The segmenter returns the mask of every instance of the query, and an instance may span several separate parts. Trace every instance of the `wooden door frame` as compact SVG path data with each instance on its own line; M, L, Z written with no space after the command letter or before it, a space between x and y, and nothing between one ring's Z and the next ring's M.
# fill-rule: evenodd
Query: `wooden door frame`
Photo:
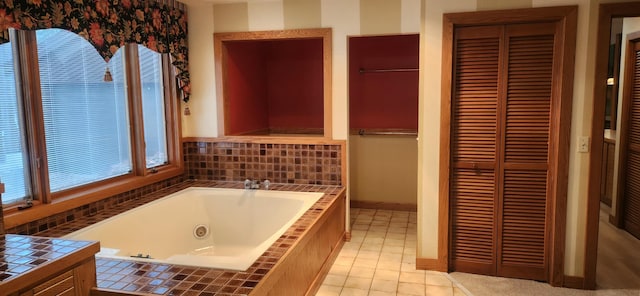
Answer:
M551 160L549 168L554 182L548 185L552 194L551 209L552 216L550 242L546 243L550 256L548 282L555 286L562 286L565 280L564 266L567 190L568 184L568 167L570 130L576 32L578 6L563 6L561 7L552 7L444 14L443 19L442 79L440 147L438 251L437 270L448 270L450 266L449 261L450 222L449 205L451 162L451 112L453 52L453 34L456 27L479 25L495 25L516 23L548 21L557 23L559 27L557 37L559 42L556 49L560 49L553 57L559 59L560 70L554 69L554 77L561 77L552 88L552 95L562 98L551 107L559 111L559 116L551 117L551 126L559 131L552 134L550 146L558 149L551 149L549 156Z
M586 231L584 283L581 288L588 289L596 289L597 252L598 244L598 228L599 224L601 172L603 142L595 139L604 139L604 124L605 116L604 111L600 112L597 110L604 110L606 103L605 95L608 63L609 45L611 26L611 19L615 17L633 17L640 16L640 3L636 2L624 3L600 4L599 9L595 64L595 72L593 96L593 114L591 136L592 140L589 170L589 181L587 211Z

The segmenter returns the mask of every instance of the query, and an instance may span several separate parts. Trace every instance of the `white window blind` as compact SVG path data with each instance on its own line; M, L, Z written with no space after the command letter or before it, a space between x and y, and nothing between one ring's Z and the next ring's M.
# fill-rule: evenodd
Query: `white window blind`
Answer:
M146 167L151 168L166 164L168 162L167 153L166 128L164 102L162 62L161 55L141 45L138 45L138 51L142 89L143 109L143 118L146 153Z
M29 180L25 164L26 158L22 135L22 129L24 125L21 119L16 92L15 76L14 69L11 43L0 44L0 182L5 184L5 193L2 194L2 203L7 204L14 203L24 199L30 195L28 184Z
M86 40L71 32L58 29L37 30L37 42L48 164L51 191L54 192L125 174L131 171L132 167L128 115L124 79L122 49L117 52L108 64ZM109 67L113 82L105 81L105 69Z

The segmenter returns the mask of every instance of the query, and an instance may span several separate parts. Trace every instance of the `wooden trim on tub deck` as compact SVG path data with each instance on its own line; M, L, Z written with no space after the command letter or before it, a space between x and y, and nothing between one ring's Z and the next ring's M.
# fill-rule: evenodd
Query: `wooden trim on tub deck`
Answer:
M346 216L345 202L346 194L344 190L326 210L324 214L310 226L306 230L296 242L287 251L271 270L265 276L249 295L256 296L271 295L275 296L282 295L313 295L319 288L324 278L344 244Z

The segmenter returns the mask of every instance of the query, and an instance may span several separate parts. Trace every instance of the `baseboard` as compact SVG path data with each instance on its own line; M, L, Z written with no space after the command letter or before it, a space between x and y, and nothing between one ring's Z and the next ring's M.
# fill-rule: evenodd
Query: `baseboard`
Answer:
M576 289L584 289L584 282L585 282L583 277L569 276L564 275L564 287Z
M408 211L417 212L417 205L415 204L392 203L384 202L362 201L355 200L351 200L349 205L353 208L377 209L384 210Z
M621 222L616 215L609 214L609 223L610 223L614 226L618 228L622 228Z
M350 242L352 237L352 236L351 232L345 232L344 240L347 242Z
M443 272L448 272L448 267L446 263L447 262L441 262L443 261L437 259L423 258L416 258L416 269L421 270L431 270Z

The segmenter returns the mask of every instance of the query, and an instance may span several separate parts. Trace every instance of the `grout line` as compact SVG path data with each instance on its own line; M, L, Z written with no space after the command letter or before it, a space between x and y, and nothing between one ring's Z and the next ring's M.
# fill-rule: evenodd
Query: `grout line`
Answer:
M449 274L448 273L444 273L445 276L456 286L461 290L468 296L473 296L473 294L465 287L458 281Z

